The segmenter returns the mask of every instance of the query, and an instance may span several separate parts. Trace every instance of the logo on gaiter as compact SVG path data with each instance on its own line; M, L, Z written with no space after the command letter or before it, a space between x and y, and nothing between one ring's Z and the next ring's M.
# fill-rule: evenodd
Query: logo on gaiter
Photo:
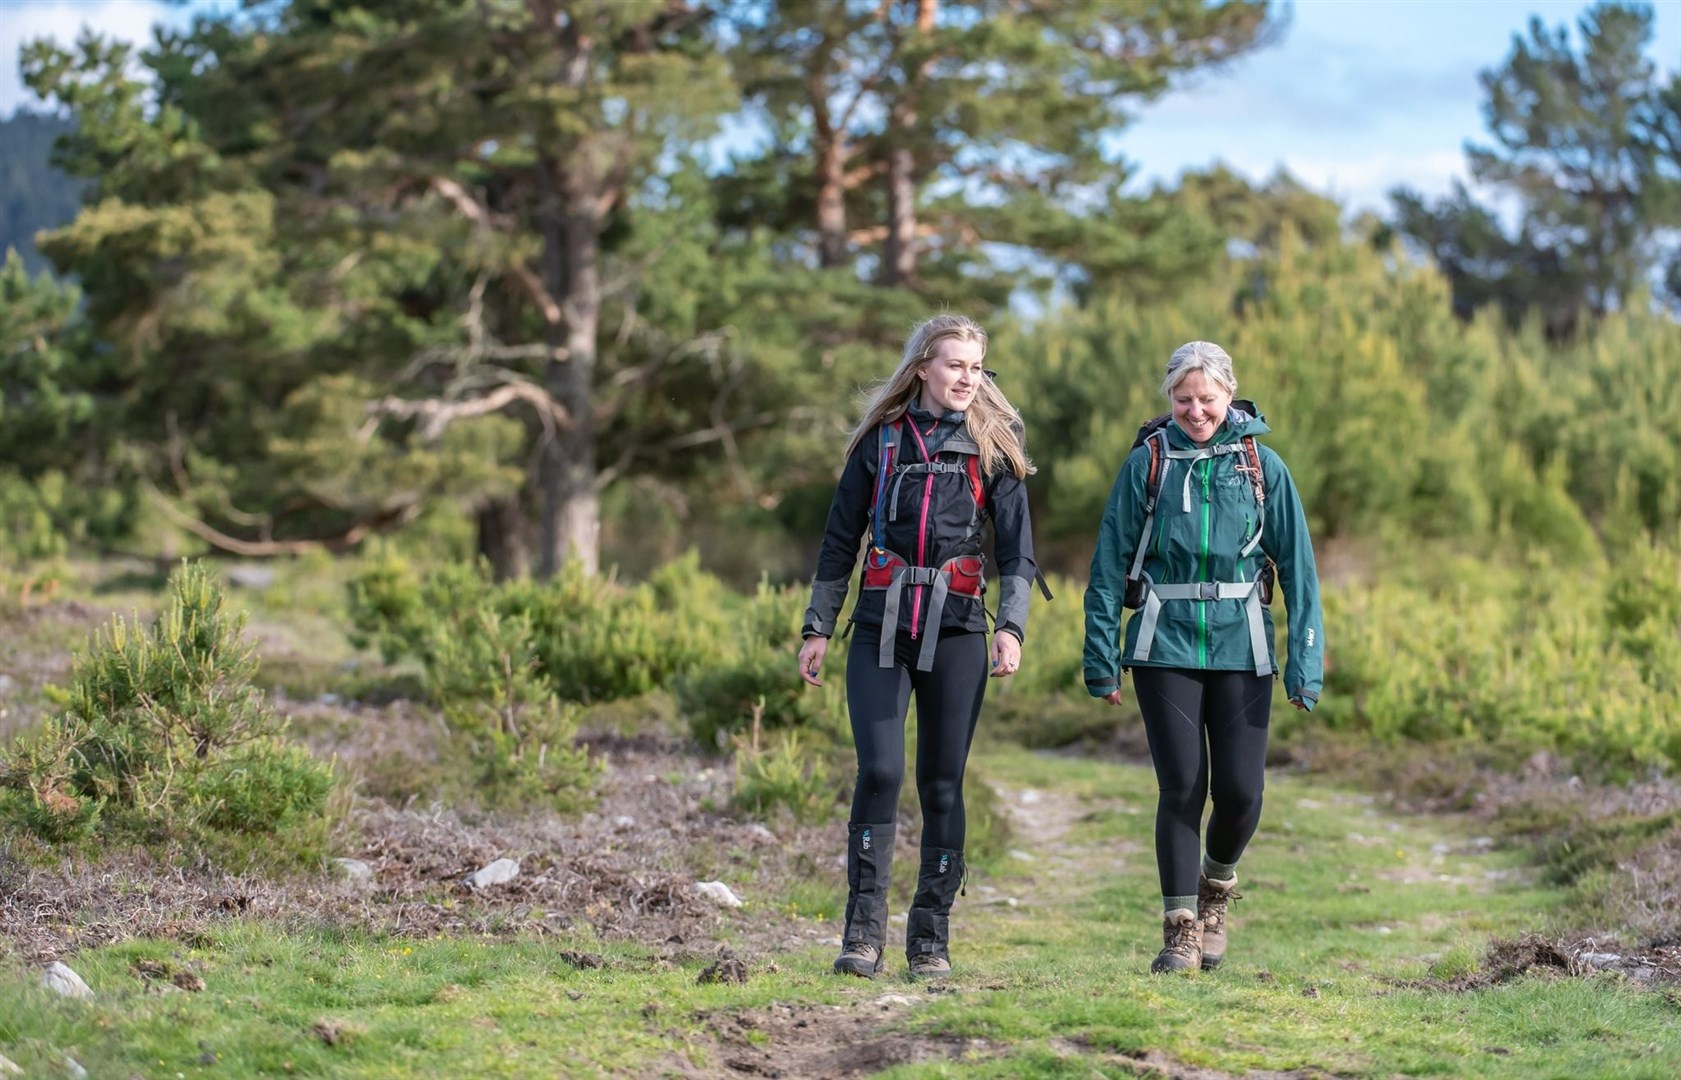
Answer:
M860 837L860 846L862 851L867 851L871 850L871 831L866 829L861 832Z
M940 857L938 868L938 873L945 874L949 868L949 854L942 853Z

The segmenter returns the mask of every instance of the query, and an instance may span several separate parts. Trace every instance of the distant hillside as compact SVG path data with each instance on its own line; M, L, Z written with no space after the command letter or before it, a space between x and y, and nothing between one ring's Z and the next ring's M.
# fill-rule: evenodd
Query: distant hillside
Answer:
M54 140L71 126L68 120L18 109L10 118L0 119L0 259L8 246L17 248L33 272L48 268L34 246L33 237L37 231L57 227L73 220L80 206L83 182L69 178L48 164Z

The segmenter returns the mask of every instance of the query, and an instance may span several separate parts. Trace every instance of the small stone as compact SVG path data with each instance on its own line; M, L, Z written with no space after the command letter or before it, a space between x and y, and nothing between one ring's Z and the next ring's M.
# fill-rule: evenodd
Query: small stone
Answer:
M746 836L760 842L773 845L778 843L778 839L774 833L763 824L755 822L747 826L745 830Z
M908 923L908 915L904 913L897 913L889 915L889 922L899 925L903 925Z
M1025 851L1018 849L1013 849L1008 852L1009 857L1020 861L1029 862L1037 861L1035 856Z
M61 962L56 961L43 972L42 981L47 988L67 997L90 1000L94 997L91 990L78 974Z
M362 860L351 858L335 858L333 862L340 872L342 876L353 882L371 882L374 877L374 872L371 866Z
M1020 803L1025 806L1029 805L1033 805L1041 801L1043 797L1041 792L1035 789L1027 789L1022 791L1019 797Z
M13 1075L23 1075L23 1071L20 1066L10 1060L3 1055L0 1055L0 1074Z
M734 908L743 907L743 902L727 885L720 881L697 882L694 886L695 891L710 900L722 906Z
M464 883L470 888L479 890L510 881L517 877L520 871L520 863L512 859L502 858L493 861L464 879Z
M1577 959L1582 963L1599 970L1606 970L1615 968L1621 965L1622 958L1620 954L1596 952L1586 952L1578 955Z
M916 1004L916 999L900 994L886 994L876 999L874 1003L884 1009L895 1006L907 1006Z
M626 815L618 815L613 820L613 825L618 828L633 828L636 824L636 818Z
M320 693L316 700L317 704L324 706L331 707L339 705L342 700L341 696L335 693L327 692Z
M66 1055L63 1059L66 1071L71 1080L87 1080L89 1074L83 1066L73 1058Z

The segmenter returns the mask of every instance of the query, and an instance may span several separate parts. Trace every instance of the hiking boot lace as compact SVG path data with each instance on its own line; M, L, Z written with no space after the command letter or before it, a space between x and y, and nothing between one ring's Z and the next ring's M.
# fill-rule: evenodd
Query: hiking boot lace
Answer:
M846 942L841 955L843 959L852 958L858 959L872 965L878 961L881 955L881 951L877 946L861 941Z
M1199 962L1201 949L1201 928L1196 921L1187 921L1167 925L1163 953L1178 956L1193 964Z
M1223 890L1213 887L1204 879L1199 889L1198 902L1198 914L1204 925L1205 930L1217 932L1222 929L1227 916L1229 902L1242 899L1242 894L1233 889Z

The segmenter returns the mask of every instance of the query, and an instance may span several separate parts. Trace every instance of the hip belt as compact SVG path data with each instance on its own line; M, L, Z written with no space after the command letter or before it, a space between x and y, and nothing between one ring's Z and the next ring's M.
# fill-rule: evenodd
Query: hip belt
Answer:
M1145 594L1139 631L1134 650L1134 660L1145 661L1149 660L1163 601L1188 601L1243 600L1251 641L1255 673L1259 676L1273 675L1273 666L1270 659L1263 614L1263 584L1260 580L1233 583L1213 582L1156 584L1146 575L1140 578Z
M945 603L950 594L979 598L982 594L984 558L978 554L956 556L938 567L910 565L903 557L881 548L872 547L865 556L863 586L865 590L884 590L883 625L878 661L881 668L891 668L894 663L894 637L897 632L900 608L906 585L931 587L929 606L923 626L923 642L918 656L917 671L931 671ZM912 625L913 638L920 628Z

